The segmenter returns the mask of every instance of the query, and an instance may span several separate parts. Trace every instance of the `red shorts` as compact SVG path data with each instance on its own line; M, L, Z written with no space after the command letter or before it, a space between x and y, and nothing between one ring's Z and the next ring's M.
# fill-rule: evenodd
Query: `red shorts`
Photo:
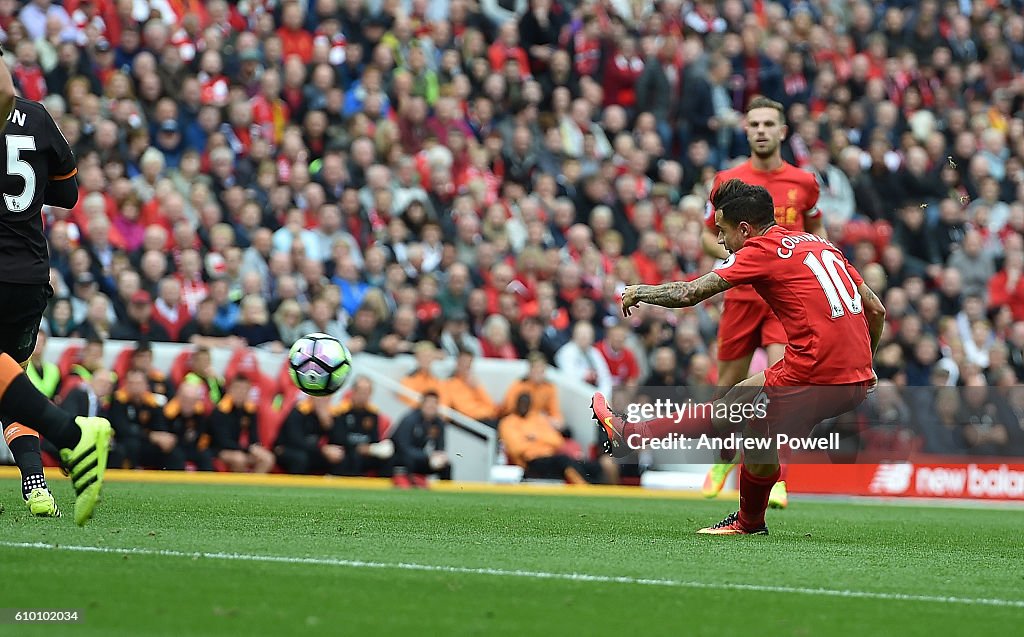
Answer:
M760 297L750 300L737 300L726 297L718 330L718 359L726 361L740 359L752 354L757 348L773 344L788 344L788 338L781 322L768 305Z
M787 374L784 358L765 370L764 396L768 399L767 416L762 422L773 433L783 433L793 436L807 436L819 422L836 417L853 410L863 402L873 381L867 380L847 384L825 385L813 385L795 380Z

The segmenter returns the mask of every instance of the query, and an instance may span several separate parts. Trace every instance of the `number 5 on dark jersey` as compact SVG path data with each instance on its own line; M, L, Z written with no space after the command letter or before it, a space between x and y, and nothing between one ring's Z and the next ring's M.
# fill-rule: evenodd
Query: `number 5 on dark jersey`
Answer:
M41 214L44 205L72 208L78 200L77 167L73 152L51 116L41 104L18 97L5 129L0 134L0 191L3 195L0 205L0 283L31 284L46 284L49 280L48 254Z

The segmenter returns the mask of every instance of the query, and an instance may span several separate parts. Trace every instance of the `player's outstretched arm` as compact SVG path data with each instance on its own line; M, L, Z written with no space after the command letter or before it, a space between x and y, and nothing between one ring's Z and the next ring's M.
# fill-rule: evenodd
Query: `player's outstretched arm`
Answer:
M6 64L0 58L0 132L6 127L8 118L14 109L16 94L12 76Z
M710 272L693 281L683 282L673 282L655 286L645 285L627 286L622 297L622 308L624 316L628 317L631 313L631 308L642 302L668 308L677 308L690 307L730 288L732 285L715 272Z
M875 352L879 343L884 327L886 311L882 303L874 292L865 283L861 283L857 289L862 299L865 315L868 322L871 341L872 352Z

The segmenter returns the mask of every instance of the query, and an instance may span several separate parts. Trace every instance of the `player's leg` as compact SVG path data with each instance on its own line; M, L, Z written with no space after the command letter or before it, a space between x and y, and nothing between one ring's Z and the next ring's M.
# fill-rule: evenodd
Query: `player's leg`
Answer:
M617 485L620 481L620 467L616 462L606 455L600 455L596 460L602 480L603 484Z
M739 510L715 525L698 530L698 534L725 535L766 535L768 531L763 517L768 507L768 500L771 489L778 479L779 471L777 451L773 447L764 451L746 455L740 470L739 482L740 502ZM768 396L770 388L765 388L766 376L764 372L760 372L731 390L726 397L747 405L765 405L774 410L782 406L773 403L774 396ZM744 437L749 438L764 436L773 430L769 427L752 427L748 425L744 430Z
M248 457L242 450L230 450L226 449L220 451L218 455L219 459L228 467L229 471L239 473L245 473L248 469Z
M679 435L695 438L705 435L721 435L736 432L742 428L744 422L730 419L728 414L737 412L731 405L739 403L753 403L757 400L765 381L765 372L760 372L736 385L722 398L713 402L693 404L686 410L668 417L644 421L634 421L613 412L604 396L600 392L593 394L591 407L599 428L598 432L599 438L606 452L615 457L625 457L640 447L643 441Z
M49 296L49 286L17 286L5 285L3 303L11 309L5 313L6 319L0 327L0 351L4 352L20 363L22 370L26 370L37 344L38 330ZM44 517L59 517L60 513L46 482L43 467L39 435L35 430L16 421L7 414L0 413L0 420L3 424L4 436L22 476L22 494L32 514Z
M732 387L741 382L749 376L750 363L756 349L761 343L761 325L763 321L764 308L758 303L727 298L724 304L718 332L718 375L716 399L721 397ZM716 463L707 472L702 488L702 494L708 498L716 497L721 491L728 477L737 465L737 450L722 448Z
M3 284L0 288L0 304L5 308L3 324L0 329L0 411L6 423L18 423L30 426L57 447L61 463L70 474L75 491L75 522L80 525L89 520L98 501L113 433L109 422L102 418L78 418L58 408L32 384L18 360L28 360L35 348L40 321L53 290L48 285L26 286Z
M255 473L259 473L263 474L268 473L272 470L276 460L272 452L262 447L254 447L249 450L252 470Z
M561 479L570 484L586 484L587 482L576 463L568 456L561 454L552 456L537 458L527 464L524 474L525 479Z
M165 454L164 466L166 470L181 471L185 470L187 457L185 451L179 446L175 446L173 449Z
M766 385L763 390L768 410L764 419L752 421L746 432L747 437L781 434L807 436L820 421L843 414L857 407L867 394L868 383L836 386L800 387L778 380L784 377L782 363L778 363L768 370ZM766 451L746 454L740 476L740 509L721 522L697 532L707 534L747 535L752 534L767 534L764 516L767 509L772 488L781 476L776 445L770 445Z
M13 455L22 475L22 495L31 514L40 517L60 517L61 513L46 483L43 469L39 436L36 431L17 423L12 423L4 428L4 438Z
M109 422L102 418L75 417L54 405L34 387L17 362L7 354L0 354L0 412L16 421L29 424L60 449L61 461L69 472L76 492L75 521L81 526L91 517L99 497L103 482L112 431Z
M702 487L702 494L707 498L713 498L721 492L728 477L737 465L737 450L723 448L720 452L716 462L707 472ZM718 381L716 391L722 394L729 388L746 378L753 355L753 350L740 359L718 361Z
M311 473L311 464L312 466L311 454L304 450L284 447L279 450L277 454L277 462L286 473L291 474L304 474Z
M186 461L193 463L197 471L213 471L213 456L209 449L200 450L194 445L185 450Z
M763 330L763 338L769 366L774 365L784 357L786 344L788 340L781 322L772 312L766 321ZM780 475L778 481L773 485L769 498L769 504L770 508L784 509L788 507L788 493L785 480L786 467L783 456L780 463Z

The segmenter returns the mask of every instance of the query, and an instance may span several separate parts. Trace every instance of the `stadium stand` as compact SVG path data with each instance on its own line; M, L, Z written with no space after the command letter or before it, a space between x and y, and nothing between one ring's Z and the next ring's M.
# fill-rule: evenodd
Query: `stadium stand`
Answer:
M579 322L590 323L603 356L608 328L623 321L617 301L624 284L696 276L715 265L699 248L707 190L714 172L749 154L738 114L759 93L786 105L790 130L782 155L818 178L827 229L889 307L889 322L876 362L880 379L901 386L1016 386L1024 373L1024 2L757 0L627 2L623 0L533 0L514 3L329 0L182 3L135 0L0 2L0 42L20 92L50 110L78 157L81 198L73 210L46 208L54 297L42 328L56 337L108 336L134 324L133 299L147 300L153 325L172 326L181 343L209 346L225 379L244 369L259 390L261 440L270 440L294 394L278 357L304 331L329 330L378 371L431 340L450 364L459 348L479 354L474 368L497 404L535 351L552 364ZM715 337L720 301L683 313L644 308L628 320L626 343L640 369L614 397L620 405L671 356L678 378L689 385L714 384ZM153 343L159 368L177 386L187 374L189 350L167 351ZM592 455L588 413L568 400L563 413L584 454ZM48 345L66 380L79 355L80 341ZM978 453L1024 454L1024 435L986 441ZM493 443L495 437L463 422L455 435ZM926 420L908 427L923 445L933 438ZM583 386L554 369L562 392ZM203 298L215 301L215 317L198 317ZM408 368L379 374L396 385ZM505 368L480 365L493 359L516 359ZM99 285L76 285L86 273Z

